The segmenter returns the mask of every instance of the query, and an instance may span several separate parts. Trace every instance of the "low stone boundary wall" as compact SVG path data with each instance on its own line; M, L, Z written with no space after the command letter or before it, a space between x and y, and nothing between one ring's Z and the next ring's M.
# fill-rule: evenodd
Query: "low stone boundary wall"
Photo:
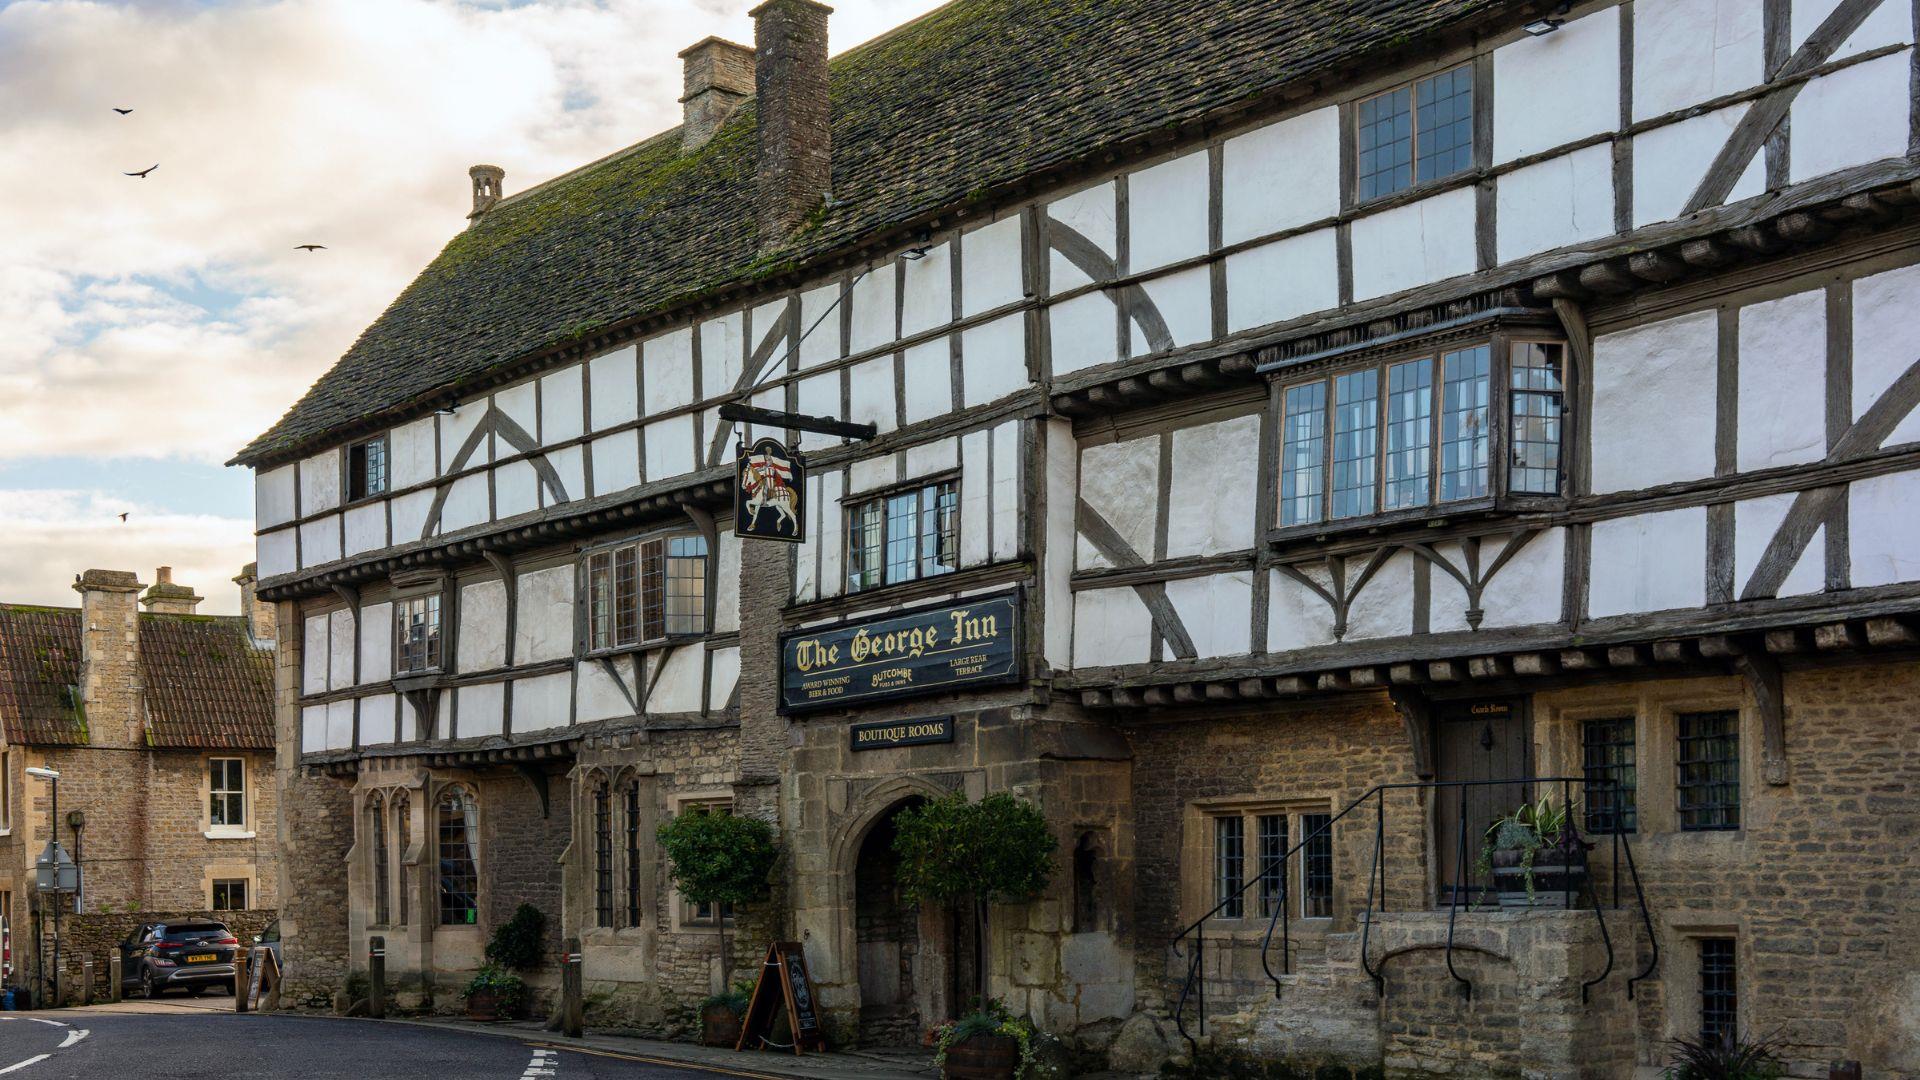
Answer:
M84 997L82 978L84 961L93 960L94 997L98 1000L110 995L108 965L123 940L142 924L195 920L214 920L226 924L245 947L277 917L277 909L252 909L241 911L220 911L105 912L63 913L60 919L60 965L70 1001ZM51 913L41 917L41 956L51 965L54 935ZM16 972L16 981L31 984L40 974L36 965Z

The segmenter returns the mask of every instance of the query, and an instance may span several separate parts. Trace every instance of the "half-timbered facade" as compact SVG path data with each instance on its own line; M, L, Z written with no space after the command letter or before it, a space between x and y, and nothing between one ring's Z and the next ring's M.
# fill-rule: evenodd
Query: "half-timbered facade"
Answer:
M1272 1057L1426 1071L1628 1076L1678 1034L1779 1034L1797 1064L1851 1058L1890 1075L1920 1074L1911 830L1916 790L1920 358L1905 324L1920 293L1914 8L1895 0L1653 0L1582 4L1008 3L962 0L827 63L825 8L775 0L756 10L757 51L711 39L687 51L687 124L564 177L502 198L499 170L476 167L473 223L291 412L236 459L257 471L262 589L282 603L280 734L286 806L288 948L311 978L346 973L375 932L429 995L478 963L485 930L530 901L579 938L610 1021L671 1029L720 976L714 932L735 916L673 899L651 837L661 820L700 805L776 820L787 856L777 900L738 919L801 940L840 1038L898 1042L952 1012L972 978L966 921L901 905L892 876L891 814L940 792L1019 792L1056 825L1060 871L1043 901L993 912L986 958L996 996L1128 1067L1187 1037ZM1592 911L1488 912L1478 838L1493 816L1541 793L1567 800L1595 846ZM734 447L771 434L806 454L805 543L733 538ZM871 441L764 428L720 418L729 402L875 425Z

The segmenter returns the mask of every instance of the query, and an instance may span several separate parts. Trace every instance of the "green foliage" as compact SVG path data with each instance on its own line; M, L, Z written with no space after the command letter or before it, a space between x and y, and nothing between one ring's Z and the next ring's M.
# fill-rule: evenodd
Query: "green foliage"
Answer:
M661 826L656 836L667 858L670 874L680 895L694 904L744 904L764 898L778 856L772 829L765 821L699 809L683 813Z
M749 1006L754 985L752 981L735 981L727 991L710 996L702 1002L702 1011L713 1006L726 1006L736 1017L744 1017Z
M1781 1044L1776 1036L1768 1036L1752 1043L1735 1038L1711 1038L1704 1036L1689 1036L1673 1039L1669 1043L1674 1060L1663 1073L1666 1080L1777 1080L1786 1075L1786 1065L1778 1053Z
M1572 823L1570 805L1555 806L1551 796L1544 796L1535 803L1524 803L1514 811L1494 821L1487 830L1478 867L1483 874L1491 869L1492 857L1497 852L1520 852L1525 884L1530 904L1534 896L1534 867L1538 853L1543 850L1580 844L1578 833Z
M483 966L465 988L462 993L463 998L470 998L477 994L490 992L494 995L497 1013L503 1017L517 1015L525 1004L528 996L527 986L523 979L492 962Z
M1043 891L1053 872L1057 843L1040 812L1030 803L1000 792L970 805L959 792L903 810L895 817L894 851L900 858L899 879L905 896L912 902L947 904L965 896L998 903L1024 903Z
M1014 1075L1015 1080L1027 1080L1034 1066L1035 1042L1039 1034L1033 1024L1025 1018L1013 1016L1002 1002L989 999L978 1009L935 1029L936 1036L934 1064L936 1071L943 1072L948 1049L977 1036L1001 1036L1014 1039L1020 1048L1020 1060Z
M492 964L515 970L528 970L538 966L545 944L546 915L533 905L522 903L507 922L497 927L485 951L486 958Z
M1306 1063L1284 1060L1263 1059L1231 1045L1221 1046L1202 1045L1190 1062L1168 1062L1162 1066L1161 1076L1170 1080L1378 1080L1384 1073L1378 1065L1372 1065L1352 1069L1336 1062Z

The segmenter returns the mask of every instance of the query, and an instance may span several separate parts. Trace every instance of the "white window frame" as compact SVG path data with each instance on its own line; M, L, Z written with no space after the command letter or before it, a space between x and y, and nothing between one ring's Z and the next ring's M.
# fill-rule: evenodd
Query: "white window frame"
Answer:
M442 592L434 591L395 597L391 602L394 622L392 652L392 670L394 678L441 673L447 669L449 644L447 632L446 613L447 605ZM408 635L407 628L416 604L423 613L431 612L432 618L425 645L426 656L421 666L406 666L403 662Z
M244 877L212 878L209 883L209 910L217 912L222 911L244 911L251 910L253 885L252 879ZM220 907L218 900L218 891L223 884L228 886L230 892L233 885L238 884L243 891L243 905L239 907Z
M207 780L203 804L206 808L206 826L204 834L208 839L254 839L256 834L252 827L251 785L245 756L215 755L204 759L203 775ZM241 822L215 822L212 803L215 797L235 795L239 795ZM227 762L237 763L241 785L238 790L215 787L214 773L217 766Z

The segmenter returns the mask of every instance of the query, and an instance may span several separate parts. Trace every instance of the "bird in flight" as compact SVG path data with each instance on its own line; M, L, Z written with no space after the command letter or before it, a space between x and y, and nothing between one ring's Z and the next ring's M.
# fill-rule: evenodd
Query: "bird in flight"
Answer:
M128 520L129 512L123 512L118 515L121 522L124 523Z
M295 250L301 250L311 253L318 250L326 250L325 245L313 244L295 245Z
M130 177L144 178L160 166L156 164L144 170L136 172L127 172L123 174Z
M131 108L123 108L115 107L111 110L123 116L129 114L133 111Z

